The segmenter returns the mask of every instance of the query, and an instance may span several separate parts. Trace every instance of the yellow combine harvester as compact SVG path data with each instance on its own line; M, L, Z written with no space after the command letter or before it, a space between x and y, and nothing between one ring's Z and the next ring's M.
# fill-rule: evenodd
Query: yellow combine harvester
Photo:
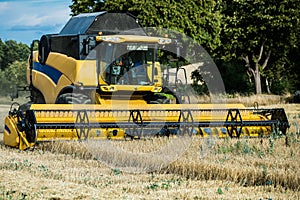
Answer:
M244 136L255 137L269 134L277 128L285 134L288 127L287 117L283 109L247 109L241 104L225 105L201 104L180 104L181 97L176 96L176 91L166 90L162 80L162 70L157 58L157 52L167 46L175 43L169 38L148 36L133 16L123 13L115 13L99 12L97 13L82 14L72 17L59 34L43 35L39 41L38 51L33 51L35 40L31 46L31 54L27 71L27 78L31 101L24 105L12 104L9 114L5 120L4 141L6 145L23 149L31 148L38 142L56 140L115 139L136 138L158 135L198 135L202 136L213 135L219 137L237 137ZM177 100L172 104L169 96Z

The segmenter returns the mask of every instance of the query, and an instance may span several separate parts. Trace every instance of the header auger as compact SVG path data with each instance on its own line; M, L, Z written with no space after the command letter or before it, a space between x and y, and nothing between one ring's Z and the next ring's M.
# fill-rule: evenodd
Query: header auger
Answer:
M150 137L155 136L178 136L182 135L206 137L211 135L217 137L255 137L268 135L278 128L284 135L288 127L288 122L284 109L246 109L242 104L180 104L182 96L178 95L164 85L161 66L157 58L158 51L163 51L165 47L177 45L170 38L149 36L134 17L125 13L115 13L99 12L97 13L82 14L72 17L59 34L43 35L40 40L33 41L27 69L27 80L30 93L30 102L24 105L12 104L11 110L5 120L4 141L6 145L23 149L33 147L37 142L57 140L118 139ZM39 44L38 51L33 51L35 41ZM177 102L171 101L170 96ZM179 51L179 47L175 47L177 52Z

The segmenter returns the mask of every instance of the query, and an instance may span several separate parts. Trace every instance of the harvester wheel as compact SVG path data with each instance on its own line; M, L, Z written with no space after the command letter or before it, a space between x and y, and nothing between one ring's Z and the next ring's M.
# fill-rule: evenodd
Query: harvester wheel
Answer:
M143 121L142 116L139 110L132 110L131 109L130 114L128 121L130 123L132 123L132 126L128 127L126 131L126 135L130 137L132 138L130 139L134 139L134 137L136 137L141 138L143 134Z
M35 111L29 110L26 111L26 116L24 120L24 129L25 127L26 138L29 143L35 143L36 141L36 137L37 137L36 133L36 129L35 124L36 124L36 120L34 112Z
M83 94L77 93L67 93L59 95L56 101L56 104L89 104L91 103L91 99L87 96Z
M44 104L45 102L45 100L43 94L38 90L34 88L31 90L31 101L36 104Z

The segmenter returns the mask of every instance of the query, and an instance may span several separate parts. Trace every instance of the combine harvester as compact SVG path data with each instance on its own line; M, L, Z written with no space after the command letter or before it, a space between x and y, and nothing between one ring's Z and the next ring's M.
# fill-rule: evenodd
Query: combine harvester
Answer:
M23 150L32 147L37 143L42 141L63 140L110 139L138 138L151 136L190 135L228 137L237 137L244 136L255 137L271 134L274 129L279 130L285 135L288 126L288 122L284 109L246 109L243 105L237 104L218 105L208 104L181 104L181 96L176 94L175 90L167 89L163 83L163 79L161 66L157 59L157 52L167 46L174 46L175 42L168 38L148 36L138 23L135 17L125 13L115 13L100 12L96 13L82 14L72 17L59 34L43 35L39 41L33 41L31 47L31 53L27 70L27 88L30 92L30 102L24 105L13 103L8 115L5 120L4 141L6 145L18 148ZM33 51L34 45L38 42L38 51ZM176 102L171 103L169 96L173 96Z

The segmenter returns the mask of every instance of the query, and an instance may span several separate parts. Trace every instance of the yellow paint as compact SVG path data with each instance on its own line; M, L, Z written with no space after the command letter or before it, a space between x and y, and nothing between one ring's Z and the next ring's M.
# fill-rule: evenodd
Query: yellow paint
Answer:
M94 87L98 86L98 83L96 69L96 61L94 60L77 60L76 65L76 70L75 83L82 83L84 87L85 86L94 86Z
M154 66L149 61L147 64L147 72L149 80L155 84L151 85L109 85L104 81L104 77L100 74L97 78L96 60L78 60L59 53L51 52L48 57L46 64L62 73L56 84L44 74L34 70L32 72L32 78L33 84L44 96L46 104L35 104L31 105L30 109L35 111L36 120L38 124L49 123L55 123L61 125L65 123L76 124L78 115L76 110L85 111L89 118L81 123L87 126L83 129L88 135L88 139L124 139L126 136L126 128L88 128L89 123L103 124L106 123L126 123L133 120L129 118L130 110L139 110L142 116L143 122L183 122L179 118L180 110L191 110L194 122L224 122L229 111L220 109L228 109L232 108L241 109L245 109L245 105L239 104L149 104L143 100L143 94L150 92L154 93L162 91L162 82L161 67L159 62L155 62ZM78 86L97 87L99 78L101 94L91 91L91 96L95 97L95 104L85 105L67 104L69 105L54 104L59 93L66 87L72 85ZM22 149L31 148L34 144L27 141L25 132L18 129L17 125L18 121L18 117L10 115L5 120L4 141L6 145ZM62 140L72 140L85 139L77 137L79 129L76 125L74 129L60 129L58 128L37 130L37 141ZM154 37L125 35L124 36L117 35L113 36L97 36L96 40L100 42L111 40L116 43L125 42L147 42L151 43L168 42L168 39ZM194 127L197 136L207 137L211 135L220 138L228 136L226 128L222 127ZM266 126L262 127L254 127L243 127L242 137L245 136L255 137L259 136L262 132L267 135L271 133L271 127ZM263 116L255 115L248 111L240 111L244 121L253 121L268 120ZM140 92L139 95L128 96L122 95L121 91L126 92ZM38 63L38 53L34 52L33 61ZM29 71L29 65L27 68L27 81L30 82ZM106 66L102 61L101 66ZM186 121L191 122L190 117Z
M5 124L6 128L5 127L3 139L4 139L4 144L12 147L16 147L20 149L20 150L24 150L26 149L34 146L34 143L28 143L24 132L19 131L19 130L17 127L18 119L14 116L7 116L5 120Z
M44 83L42 84L36 84L35 86L44 96L46 103L55 103L56 97L57 96L56 85L49 77L42 73L41 73L34 70L32 72L32 81L35 82L40 83Z
M131 42L135 42L152 43L159 43L164 40L165 43L167 44L171 43L171 40L165 38L159 37L140 36L138 35L108 35L106 36L96 36L96 40L97 42L101 42L111 40L109 41L116 43Z
M78 61L71 57L69 57L63 54L54 52L51 52L48 57L46 63L48 65L59 71L67 77L71 82L75 82L78 75L79 70L77 65Z

